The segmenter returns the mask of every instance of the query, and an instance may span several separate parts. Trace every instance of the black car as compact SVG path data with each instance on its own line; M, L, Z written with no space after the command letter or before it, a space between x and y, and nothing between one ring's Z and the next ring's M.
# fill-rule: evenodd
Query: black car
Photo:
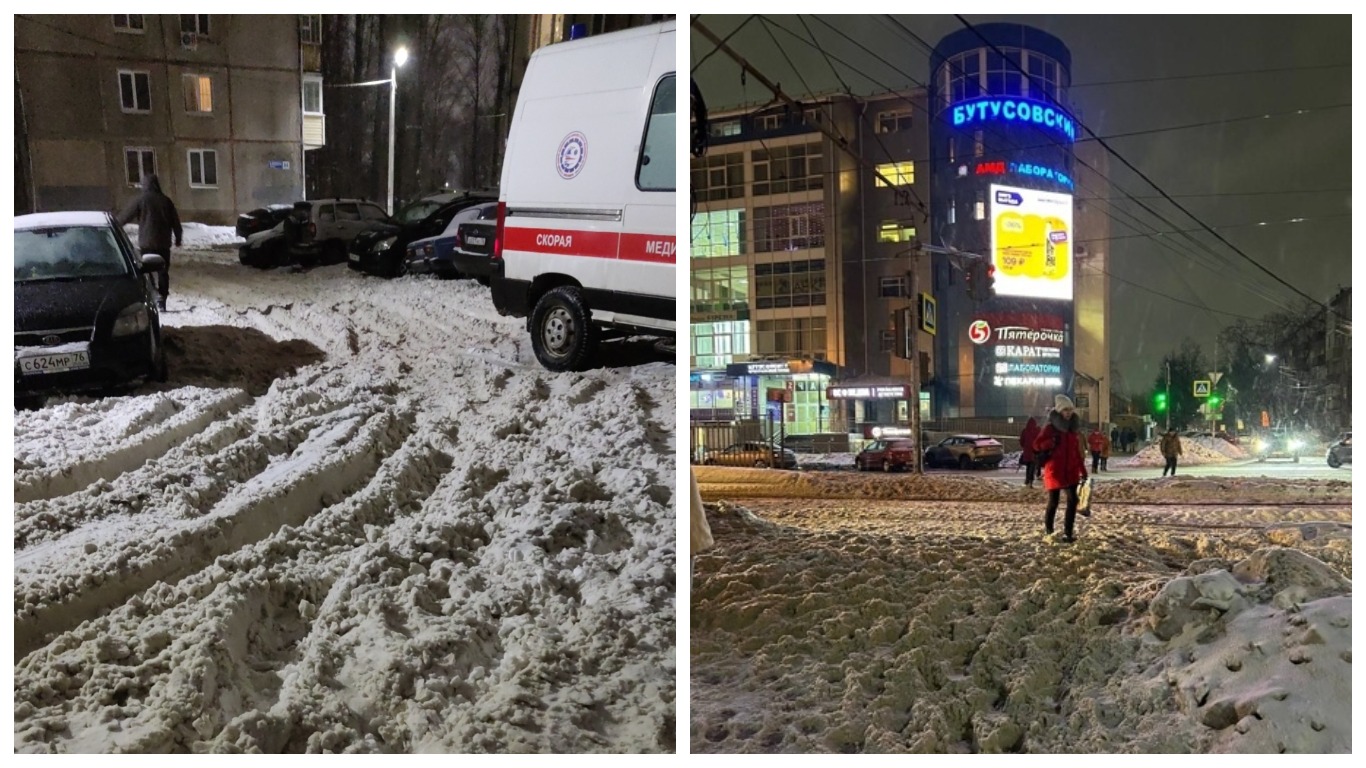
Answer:
M395 277L405 274L407 246L415 241L440 235L457 213L472 206L497 201L497 192L444 193L421 199L402 210L397 217L399 224L379 226L356 237L351 243L348 263L351 268L380 276Z
M162 256L151 254L140 256L111 214L103 212L61 212L18 216L14 223L15 307L15 404L48 394L106 389L150 379L164 382L168 374L156 296L146 275L164 265Z
M455 269L461 274L477 278L483 284L487 285L494 271L491 259L497 235L497 203L491 203L480 207L481 212L477 219L459 225L452 255L452 259Z
M293 206L288 204L265 206L239 215L236 224L236 232L237 236L244 239L256 233L272 229L282 221L292 210Z

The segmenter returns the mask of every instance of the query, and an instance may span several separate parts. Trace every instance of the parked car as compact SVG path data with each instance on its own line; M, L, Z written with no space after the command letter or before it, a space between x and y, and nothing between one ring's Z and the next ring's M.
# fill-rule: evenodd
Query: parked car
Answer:
M915 452L915 443L909 439L891 439L889 440L876 440L857 454L855 458L855 466L857 470L863 471L878 469L889 472L895 470L905 470L913 465Z
M105 212L65 212L22 215L14 219L15 347L15 403L53 393L103 389L149 380L166 381L168 371L155 292L145 275L164 266L163 256L152 254L140 256L112 215Z
M335 264L346 260L347 247L358 236L373 229L392 225L394 221L376 204L365 200L332 198L297 202L291 208L291 212L270 229L250 235L239 249L239 261L246 265L270 268L293 264Z
M796 453L762 441L749 441L734 444L724 449L705 452L702 464L723 466L795 469L797 465Z
M469 207L497 201L497 193L488 191L449 192L418 200L401 211L397 217L362 234L351 242L348 258L350 268L385 277L396 277L405 273L407 248L411 243L426 238L440 236L457 214Z
M543 367L555 371L582 370L595 364L598 342L607 335L652 335L673 340L677 301L676 224L676 21L543 46L532 54L521 85L506 144L491 279L491 300L500 314L527 318L532 350Z
M254 234L272 229L282 221L294 207L290 204L278 204L258 208L238 216L236 226L236 233L239 237L244 239Z
M982 467L996 467L1004 458L1004 450L1002 444L991 437L980 435L952 435L926 450L925 461L926 467L956 467L962 469L968 469Z
M471 234L466 228L482 222L491 231L495 227L497 208L497 202L489 202L464 208L454 215L444 231L438 236L418 240L408 245L406 257L406 268L409 273L430 273L444 279L478 275L462 265L462 254L467 238L473 237L477 241L473 247L484 252L483 260L485 267L480 273L487 282L487 253L491 248L492 240L491 236Z
M1326 457L1327 464L1331 467L1336 468L1352 462L1352 432L1347 432L1329 446Z
M489 285L494 269L492 258L497 239L497 203L490 206L480 206L480 215L470 221L460 224L453 253L454 266L461 274L473 277L485 285Z
M1263 433L1254 440L1252 445L1254 454L1260 463L1272 458L1289 458L1298 463L1307 442L1297 433L1289 429L1278 429Z

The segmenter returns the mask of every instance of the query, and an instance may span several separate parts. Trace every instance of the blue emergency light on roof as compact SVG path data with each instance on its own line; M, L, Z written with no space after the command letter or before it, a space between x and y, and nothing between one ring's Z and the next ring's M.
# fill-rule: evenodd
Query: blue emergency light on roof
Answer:
M574 40L586 37L588 32L587 25L584 23L576 23L571 25L569 37L570 40Z

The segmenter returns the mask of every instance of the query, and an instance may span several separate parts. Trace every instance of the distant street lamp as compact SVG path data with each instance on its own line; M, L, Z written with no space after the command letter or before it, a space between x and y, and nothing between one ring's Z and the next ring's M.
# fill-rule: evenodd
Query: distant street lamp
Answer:
M390 215L394 215L394 192L396 129L396 94L397 75L398 69L408 60L408 53L405 47L399 47L394 53L390 80L391 90L389 122L388 184L388 202L387 209Z
M1267 365L1274 363L1277 357L1275 354L1269 353L1265 353L1265 361Z

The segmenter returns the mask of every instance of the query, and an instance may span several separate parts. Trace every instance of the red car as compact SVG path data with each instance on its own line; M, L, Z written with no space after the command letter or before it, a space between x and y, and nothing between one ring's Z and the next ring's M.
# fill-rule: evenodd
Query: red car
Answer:
M894 439L892 440L878 440L863 449L855 458L855 465L858 470L863 471L879 468L888 472L898 469L904 470L912 466L915 448L913 441L908 439Z

